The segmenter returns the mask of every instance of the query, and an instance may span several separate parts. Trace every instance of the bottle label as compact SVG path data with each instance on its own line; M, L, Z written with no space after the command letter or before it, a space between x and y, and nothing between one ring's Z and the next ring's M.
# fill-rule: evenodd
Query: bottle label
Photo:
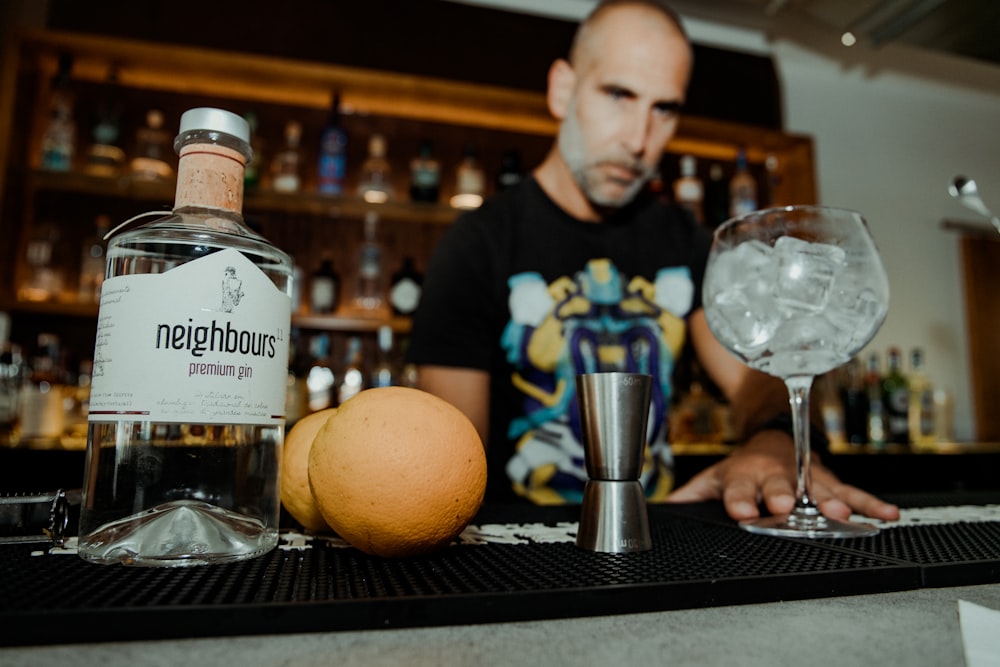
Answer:
M186 263L161 274L124 275L107 279L103 286L96 338L89 421L104 422L126 419L161 422L279 425L284 419L291 300L259 268L237 251L229 248Z
M409 278L403 278L394 285L390 291L390 302L397 311L403 314L409 315L416 311L421 295L421 286L415 281Z

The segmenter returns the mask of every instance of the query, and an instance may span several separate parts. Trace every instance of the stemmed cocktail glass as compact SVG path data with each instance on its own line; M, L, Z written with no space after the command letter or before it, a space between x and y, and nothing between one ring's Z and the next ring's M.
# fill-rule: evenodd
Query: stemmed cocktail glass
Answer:
M877 249L861 214L850 210L809 206L791 206L757 211L728 221L716 230L704 278L703 301L708 324L717 339L751 367L783 379L789 392L796 452L797 483L795 508L788 516L769 516L740 523L744 528L757 533L801 537L855 537L875 534L879 530L872 525L833 520L821 514L810 492L809 395L813 378L846 362L870 341L886 317L889 300L888 281Z

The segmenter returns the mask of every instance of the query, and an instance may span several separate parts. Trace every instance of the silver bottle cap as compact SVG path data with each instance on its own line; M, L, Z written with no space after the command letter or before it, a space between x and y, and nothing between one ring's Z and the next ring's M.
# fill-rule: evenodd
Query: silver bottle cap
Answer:
M221 109L204 107L191 109L183 113L180 120L179 135L183 135L187 132L196 131L211 131L225 133L249 143L250 139L249 124L244 118L234 113Z

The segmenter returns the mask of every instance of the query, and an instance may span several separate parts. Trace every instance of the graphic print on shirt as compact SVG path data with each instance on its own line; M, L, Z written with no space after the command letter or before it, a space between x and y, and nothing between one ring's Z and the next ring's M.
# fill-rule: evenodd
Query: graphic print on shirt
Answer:
M671 454L668 441L671 376L686 336L685 319L693 303L694 285L687 267L668 267L658 271L653 282L643 277L627 278L609 259L594 259L572 277L562 276L548 285L540 274L529 271L509 277L509 319L500 343L513 370L512 383L523 396L520 414L509 426L508 437L518 443L506 469L515 491L539 504L580 503L586 476L575 388L576 374L609 371L646 373L654 376L646 452L641 481L650 500L660 500L668 494L673 483Z

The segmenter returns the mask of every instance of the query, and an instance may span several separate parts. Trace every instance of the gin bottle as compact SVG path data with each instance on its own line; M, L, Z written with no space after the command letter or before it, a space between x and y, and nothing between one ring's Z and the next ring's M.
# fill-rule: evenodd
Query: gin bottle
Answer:
M90 562L173 567L240 560L263 554L277 545L279 516L278 463L281 457L290 326L292 259L244 226L241 214L245 165L251 155L247 121L225 110L201 108L185 112L174 146L180 157L174 212L111 238L107 247L108 276L103 285L96 338L78 554Z

